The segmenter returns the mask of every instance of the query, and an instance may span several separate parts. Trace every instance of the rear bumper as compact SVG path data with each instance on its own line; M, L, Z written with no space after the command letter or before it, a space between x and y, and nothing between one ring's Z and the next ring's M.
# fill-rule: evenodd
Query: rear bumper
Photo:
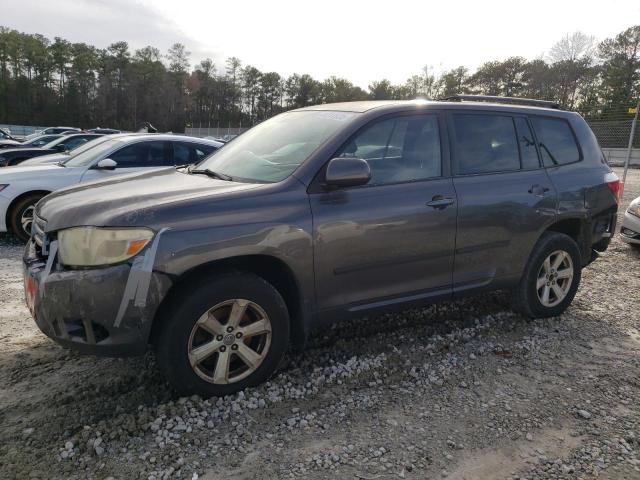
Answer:
M620 229L620 236L621 240L627 243L634 244L640 244L640 218L637 217L625 211L625 215Z
M127 263L104 268L81 270L66 270L57 265L57 260L42 259L36 256L34 242L30 241L27 245L23 261L26 302L36 323L42 332L62 346L87 354L110 356L122 356L142 354L147 350L150 331L158 307L170 287L170 280L163 274L151 272L147 294L143 300L131 297L131 288L127 289L129 277L132 270L131 264Z

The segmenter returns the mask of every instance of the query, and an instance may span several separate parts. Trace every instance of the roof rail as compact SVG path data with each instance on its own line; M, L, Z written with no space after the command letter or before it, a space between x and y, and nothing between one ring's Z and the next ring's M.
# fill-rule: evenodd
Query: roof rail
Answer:
M462 95L459 94L440 99L442 101L467 101L488 102L509 104L533 106L556 109L560 109L560 105L555 102L543 100L525 98L479 95Z

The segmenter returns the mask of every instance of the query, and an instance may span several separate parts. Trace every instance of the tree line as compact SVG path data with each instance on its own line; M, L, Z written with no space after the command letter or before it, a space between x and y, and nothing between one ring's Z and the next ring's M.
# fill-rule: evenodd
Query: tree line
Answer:
M184 131L185 126L250 126L284 110L315 104L341 101L426 98L435 99L459 93L525 97L552 100L592 118L617 118L626 114L628 107L635 104L640 94L640 24L600 42L580 32L567 35L554 44L546 55L532 60L516 57L484 63L474 71L462 66L438 73L428 66L402 84L395 84L385 79L373 82L365 90L346 79L333 76L322 81L307 74L294 74L285 78L276 72L263 72L233 56L220 66L207 58L191 68L190 53L184 45L176 43L164 54L157 48L150 46L132 51L125 41L116 42L103 49L83 43L72 43L60 37L51 40L39 34L24 33L0 26L0 122L10 124L97 126L131 130L146 120L161 130Z

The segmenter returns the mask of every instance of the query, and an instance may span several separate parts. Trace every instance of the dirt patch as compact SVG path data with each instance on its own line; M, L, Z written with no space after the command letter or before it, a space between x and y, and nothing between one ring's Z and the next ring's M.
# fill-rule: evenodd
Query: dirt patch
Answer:
M535 435L530 435L531 441L525 439L520 441L508 443L499 447L473 453L459 461L448 477L453 480L484 480L490 478L507 478L517 472L526 469L529 465L539 462L545 462L550 459L563 459L580 444L581 438L572 435L572 430L567 428L559 429L545 429Z

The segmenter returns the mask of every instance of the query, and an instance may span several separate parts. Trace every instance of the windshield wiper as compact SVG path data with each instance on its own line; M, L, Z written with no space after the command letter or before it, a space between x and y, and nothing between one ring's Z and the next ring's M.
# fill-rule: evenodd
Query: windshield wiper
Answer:
M226 181L233 181L232 177L223 173L216 172L207 168L205 169L189 169L188 172L192 174L204 174L212 178L215 178Z
M64 164L66 162L62 161L59 161L61 162L57 162L56 165L63 167L65 167L66 168Z

